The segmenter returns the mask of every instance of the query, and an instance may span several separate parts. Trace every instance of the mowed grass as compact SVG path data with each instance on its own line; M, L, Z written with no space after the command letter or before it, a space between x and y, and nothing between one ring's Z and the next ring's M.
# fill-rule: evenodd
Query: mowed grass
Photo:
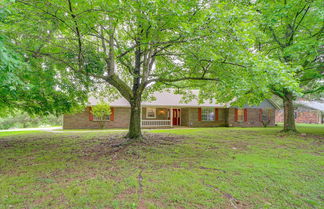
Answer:
M158 130L148 131L158 138L154 143L136 144L125 147L112 147L110 141L116 140L116 134L126 134L124 133L105 132L55 133L39 132L11 135L0 135L0 208L323 208L323 168L324 164L323 157L324 125L300 125L299 130L304 134L291 136L279 133L280 127L268 128L213 128Z

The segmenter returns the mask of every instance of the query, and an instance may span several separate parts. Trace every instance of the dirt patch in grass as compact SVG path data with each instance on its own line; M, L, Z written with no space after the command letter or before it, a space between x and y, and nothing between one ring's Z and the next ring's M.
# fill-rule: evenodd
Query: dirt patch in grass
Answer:
M128 144L126 143L127 141L123 134L118 134L96 137L94 137L81 143L81 150L80 157L87 159L97 159L103 157L111 156L117 153L125 153L129 147L143 147L143 144L145 147L152 146L170 146L181 142L186 139L186 137L177 135L165 134L160 134L144 133L144 142L139 142ZM133 152L129 153L128 151L127 155L131 154L134 158L138 158L137 153Z

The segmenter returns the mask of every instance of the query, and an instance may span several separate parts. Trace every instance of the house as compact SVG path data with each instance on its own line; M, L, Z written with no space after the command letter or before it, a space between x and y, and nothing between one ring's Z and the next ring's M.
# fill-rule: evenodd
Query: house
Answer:
M182 95L166 92L157 92L153 95L157 100L142 102L142 115L141 122L143 128L170 127L182 126L191 127L215 127L222 126L245 127L263 126L265 124L271 126L275 126L275 110L279 108L270 100L265 100L258 106L246 106L242 108L232 107L228 107L223 104L218 104L213 100L209 102L205 101L204 103L199 104L198 100L194 99L186 103L182 101ZM127 128L129 124L130 114L130 104L123 98L108 102L111 107L111 115L101 118L94 117L91 113L91 106L98 104L98 100L92 97L90 97L88 106L83 112L74 114L65 114L63 121L63 129L93 129L100 128L99 122L105 120L104 128ZM194 94L198 95L198 91L193 91Z
M324 102L322 101L312 101L298 100L300 101L296 101L294 105L295 107L294 114L295 112L295 122L298 123L308 123L319 124L324 123ZM276 113L276 123L285 121L284 120L284 111L282 110L277 110Z

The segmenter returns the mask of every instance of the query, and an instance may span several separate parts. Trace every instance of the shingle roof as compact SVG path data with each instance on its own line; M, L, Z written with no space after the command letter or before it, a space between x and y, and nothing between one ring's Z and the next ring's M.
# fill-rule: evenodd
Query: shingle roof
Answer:
M296 101L296 104L299 104L304 106L307 107L314 109L319 110L324 112L324 102L316 101Z
M225 104L217 104L215 100L213 98L212 102L205 101L204 103L200 104L199 103L197 99L192 100L187 103L183 101L183 95L178 94L174 94L171 89L171 91L170 92L166 91L160 92L156 92L152 95L156 98L155 99L154 101L143 101L142 104L144 106L172 106L193 107L197 106L206 107L224 107L227 105ZM124 107L128 107L130 106L127 100L126 99L121 97L113 101L106 101L109 102L110 106ZM94 97L90 97L89 100L89 105L95 105L100 101ZM199 92L200 91L194 90L193 89L193 94L197 96Z
M185 102L183 99L183 95L173 93L173 90L169 90L171 91L156 92L152 95L155 97L155 100L148 101L144 101L142 102L142 106L147 106L168 107L172 106L175 107L226 107L230 106L229 104L219 103L214 99L210 101L206 99L203 103L199 103L198 99L193 99L190 101ZM130 107L130 106L127 100L122 97L119 98L114 100L110 100L106 99L105 101L109 103L111 105L109 106L122 107ZM89 100L89 105L95 105L99 103L99 99L98 99L94 97L90 97ZM198 90L192 90L192 93L197 96L198 96L199 92ZM277 108L277 107L272 101L268 99L269 103L275 108ZM259 106L253 106L255 108Z

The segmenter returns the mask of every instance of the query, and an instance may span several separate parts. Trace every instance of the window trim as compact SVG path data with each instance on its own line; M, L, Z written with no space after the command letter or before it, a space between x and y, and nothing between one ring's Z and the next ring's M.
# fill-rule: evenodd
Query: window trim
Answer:
M215 108L210 108L206 107L204 108L205 107L201 108L201 121L210 122L211 121L215 121ZM204 110L206 110L207 109L214 113L213 118L212 120L204 120L203 116Z
M157 114L156 116L156 108L148 107L146 109L146 118L148 118L152 119L156 118ZM148 114L149 110L148 112L148 109L152 109L154 113L154 116L153 117L149 117Z
M107 116L109 116L109 120L104 119L100 119L98 118L94 115L93 116L93 120L92 121L98 122L111 121L111 115L111 114Z

